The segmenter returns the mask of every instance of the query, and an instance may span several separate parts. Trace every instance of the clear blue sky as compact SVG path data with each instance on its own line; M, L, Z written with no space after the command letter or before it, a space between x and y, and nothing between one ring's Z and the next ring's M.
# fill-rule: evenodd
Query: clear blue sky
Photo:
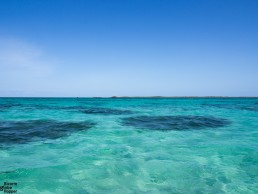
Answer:
M258 96L258 0L87 0L0 0L0 96L111 96L115 95L142 96L156 95L171 96L204 96L208 95L243 96Z

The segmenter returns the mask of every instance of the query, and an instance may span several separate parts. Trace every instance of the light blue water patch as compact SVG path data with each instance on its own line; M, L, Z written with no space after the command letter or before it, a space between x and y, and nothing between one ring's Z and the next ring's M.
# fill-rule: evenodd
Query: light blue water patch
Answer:
M0 133L2 138L6 135L7 139L2 140L0 150L0 186L5 181L18 183L17 189L19 193L179 193L258 193L258 112L256 111L258 104L258 98L203 98L131 99L66 98L0 98ZM136 117L136 122L124 125L123 121L129 120ZM29 141L18 141L22 138Z

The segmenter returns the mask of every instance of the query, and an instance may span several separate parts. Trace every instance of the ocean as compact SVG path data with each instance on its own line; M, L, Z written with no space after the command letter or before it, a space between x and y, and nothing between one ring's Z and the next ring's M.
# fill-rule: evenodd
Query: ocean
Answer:
M32 194L39 193L125 193L173 193L178 194L201 193L245 193L258 193L258 98L0 98L0 189L4 182L14 184L12 189L20 193Z

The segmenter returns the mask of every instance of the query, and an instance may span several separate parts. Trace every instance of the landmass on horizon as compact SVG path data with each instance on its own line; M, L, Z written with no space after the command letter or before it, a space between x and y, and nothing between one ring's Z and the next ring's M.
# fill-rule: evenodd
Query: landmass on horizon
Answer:
M48 96L30 97L31 96L20 97L22 96L15 97L9 96L11 97L0 97L1 98L79 98L91 98L100 99L98 98L112 99L135 98L135 99L140 98L149 98L153 99L170 98L258 98L258 96L111 96L107 97L93 96L79 96L81 97L75 96L68 97L56 96L52 97Z

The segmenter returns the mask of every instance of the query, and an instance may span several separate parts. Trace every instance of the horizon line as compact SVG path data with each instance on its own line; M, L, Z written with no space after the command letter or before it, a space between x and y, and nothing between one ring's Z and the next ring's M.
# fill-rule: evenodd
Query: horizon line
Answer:
M49 96L9 96L3 97L5 96L0 96L0 98L108 98L106 99L113 98L111 99L120 98L258 98L258 96L111 96L107 97L99 96L83 96L85 97L73 96L68 97L56 96L51 97Z

